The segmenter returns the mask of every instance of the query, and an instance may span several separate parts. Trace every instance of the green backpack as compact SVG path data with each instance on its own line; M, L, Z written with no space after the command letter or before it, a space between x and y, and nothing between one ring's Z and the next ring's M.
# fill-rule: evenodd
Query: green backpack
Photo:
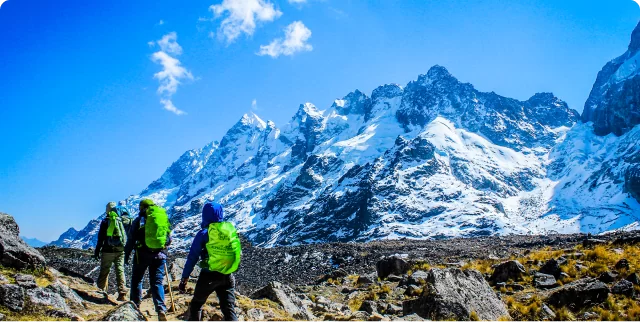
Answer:
M210 271L219 272L223 274L230 274L238 270L242 254L240 240L237 232L233 224L229 222L211 223L208 228L208 235L209 239L206 245L206 249L208 254L207 267Z
M170 225L168 216L164 208L153 205L146 210L147 214L144 227L145 233L145 243L148 248L154 250L161 250L165 248L167 237L170 232Z
M123 224L122 219L116 211L110 211L107 215L107 229L106 236L107 234L106 244L110 246L117 247L123 247L126 243L126 230Z

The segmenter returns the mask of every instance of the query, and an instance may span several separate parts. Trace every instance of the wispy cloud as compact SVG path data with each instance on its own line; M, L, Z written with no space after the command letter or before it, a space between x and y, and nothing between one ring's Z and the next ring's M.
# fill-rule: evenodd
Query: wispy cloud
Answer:
M285 37L273 40L270 44L261 46L258 55L263 56L267 55L276 58L281 55L290 56L296 53L306 51L313 51L313 46L307 43L312 34L311 30L306 27L301 21L296 21L285 28Z
M161 19L158 23L158 25L161 25L159 26L164 25L165 21L164 23L164 20Z
M257 111L258 109L257 99L253 99L251 104L251 108L253 111Z
M0 7L1 9L2 5L8 0L0 0Z
M640 6L640 0L631 0L633 1Z
M161 48L152 55L152 60L156 63L162 66L163 70L153 75L161 83L156 92L161 96L160 101L163 105L165 109L177 115L187 114L175 106L170 98L177 92L178 87L183 79L193 79L191 72L182 66L180 61L175 56L182 54L182 48L177 42L177 35L174 31L165 35L155 43Z
M306 0L288 0L289 3L294 4L300 4L305 3L308 1Z
M256 28L257 23L273 21L283 15L279 10L275 9L274 4L267 0L223 0L222 4L212 5L210 8L216 18L225 17L221 22L219 36L226 39L228 42L232 42L242 34L253 35Z

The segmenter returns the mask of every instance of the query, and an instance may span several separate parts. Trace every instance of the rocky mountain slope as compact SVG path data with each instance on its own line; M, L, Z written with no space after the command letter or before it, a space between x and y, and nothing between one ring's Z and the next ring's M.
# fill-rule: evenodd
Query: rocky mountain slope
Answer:
M329 108L322 110L309 103L301 105L289 123L281 128L252 114L244 115L220 141L185 153L157 180L139 194L128 197L125 202L134 211L140 198L152 198L170 211L176 241L172 247L185 250L199 227L201 206L207 201L214 200L224 205L228 217L250 241L259 246L295 245L309 243L365 241L406 237L420 239L504 234L593 233L636 227L640 210L640 176L637 117L637 75L640 67L636 62L640 40L640 28L635 29L628 52L610 63L600 72L582 117L551 93L536 94L525 102L479 91L470 84L460 82L443 67L435 66L404 87L392 84L378 87L369 96L357 90L334 102ZM72 232L54 244L62 246L88 248L95 244L98 221L94 219L71 239Z

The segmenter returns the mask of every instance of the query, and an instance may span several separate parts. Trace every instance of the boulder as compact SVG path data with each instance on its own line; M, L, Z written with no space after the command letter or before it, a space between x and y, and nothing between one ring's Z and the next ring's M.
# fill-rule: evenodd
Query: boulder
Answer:
M0 321L6 321L6 316L4 314L0 313Z
M14 277L17 284L22 287L28 289L35 288L37 287L36 280L33 275L25 274L16 274Z
M363 302L358 310L358 311L362 311L372 314L378 313L378 308L377 303L373 301L368 300Z
M425 319L414 313L414 314L407 315L394 319L397 321L425 321Z
M67 303L73 307L78 308L82 308L84 307L83 303L83 299L73 290L59 281L57 281L45 288L61 296Z
M611 293L616 294L625 295L631 297L633 297L635 292L633 283L627 280L621 280L621 281L614 285L611 289Z
M377 277L376 276L372 274L373 275L363 275L359 276L356 282L358 285L362 285L365 286L370 285L374 283L377 281Z
M0 283L8 283L9 281L4 275L0 274Z
M25 303L25 297L23 289L17 285L13 284L0 284L0 305L4 306L10 310L15 312L19 312L23 310Z
M549 289L558 286L557 282L554 276L552 275L545 274L541 273L536 273L534 276L534 282L533 280L534 287L541 289Z
M386 279L387 281L392 282L400 282L404 279L400 276L394 275L389 275Z
M422 287L417 285L409 285L404 293L404 295L412 297L413 296L417 296L422 294Z
M110 311L103 317L99 320L104 321L147 321L147 319L142 313L136 306L133 302L127 302L122 304Z
M39 287L37 288L29 289L25 291L26 298L30 306L32 306L36 308L47 309L51 310L52 309L59 312L70 313L71 311L66 302L60 295L49 289L44 289Z
M545 304L544 303L540 309L540 315L543 320L554 320L556 317L556 315L551 308L550 308Z
M397 256L390 256L382 259L376 263L376 268L378 276L383 279L388 277L390 275L402 275L408 272L410 265L403 259Z
M514 291L522 291L526 288L523 285L515 283L511 283L513 284L507 284L504 286L510 288Z
M250 308L246 313L248 322L249 321L265 321L265 317L264 312L259 309L255 308Z
M574 305L578 310L586 306L598 304L603 302L607 299L609 292L609 288L602 282L592 278L584 278L565 285L553 291L547 298L547 303L558 307L570 305Z
M420 270L415 272L409 277L407 281L407 285L416 285L420 286L426 284L426 280L428 276L428 273L424 271Z
M540 268L539 272L544 274L551 275L555 278L560 278L562 271L560 266L560 262L555 259L550 259ZM566 258L564 261L566 262Z
M384 313L394 315L398 315L402 314L403 310L402 307L392 304L388 304Z
M600 281L606 283L611 283L615 281L618 275L610 271L608 271L603 273L598 277L599 282Z
M622 259L615 264L615 268L618 270L625 269L629 269L630 267L629 261L626 259Z
M76 272L67 268L68 267L60 267L58 271L62 274L67 276L76 278L80 279L89 284L92 284L96 282L91 278L84 275Z
M294 292L290 287L274 281L269 283L268 285L253 293L250 297L253 299L261 299L266 298L281 305L285 311L291 315L294 319L303 320L313 320L315 317L310 310Z
M632 284L636 285L640 285L640 276L636 273L634 273L627 276L626 280L630 281Z
M510 280L516 281L521 280L523 276L527 274L526 270L520 262L515 260L504 262L495 267L493 272L489 280L494 283L506 282Z
M479 271L471 270L463 271L459 269L440 269L434 268L429 271L425 291L419 299L403 302L403 310L406 315L415 313L425 319L442 320L446 319L463 320L469 320L471 313L475 312L481 320L498 320L502 318L510 318L509 314L505 305L497 296Z
M575 269L579 272L588 271L588 267L584 265L580 264L575 264Z
M25 243L19 236L19 228L13 217L7 214L0 213L0 264L6 267L10 267L18 269L36 269L44 267L46 264L45 258L36 250Z

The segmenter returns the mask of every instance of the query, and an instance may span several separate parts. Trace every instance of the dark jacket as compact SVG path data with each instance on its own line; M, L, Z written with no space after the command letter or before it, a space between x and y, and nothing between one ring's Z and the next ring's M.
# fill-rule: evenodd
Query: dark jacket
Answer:
M102 253L117 253L125 251L125 245L119 246L111 246L106 243L107 237L108 221L106 218L101 221L99 230L98 235L98 240L96 246L94 255L97 257Z
M222 222L224 217L222 206L216 203L208 203L203 207L201 229L196 235L192 243L188 257L183 270L182 277L184 279L189 278L195 266L198 262L201 259L206 262L208 258L208 253L206 249L206 245L209 240L208 233L208 227L211 223ZM202 271L209 271L207 267L202 267Z
M125 247L125 258L128 258L134 249L136 250L136 254L134 261L141 262L139 261L154 259L167 259L167 249L171 243L171 234L167 233L167 238L164 250L152 250L147 247L145 243L145 234L144 229L141 229L141 218L146 218L146 216L139 216L133 221L129 231L127 243Z

